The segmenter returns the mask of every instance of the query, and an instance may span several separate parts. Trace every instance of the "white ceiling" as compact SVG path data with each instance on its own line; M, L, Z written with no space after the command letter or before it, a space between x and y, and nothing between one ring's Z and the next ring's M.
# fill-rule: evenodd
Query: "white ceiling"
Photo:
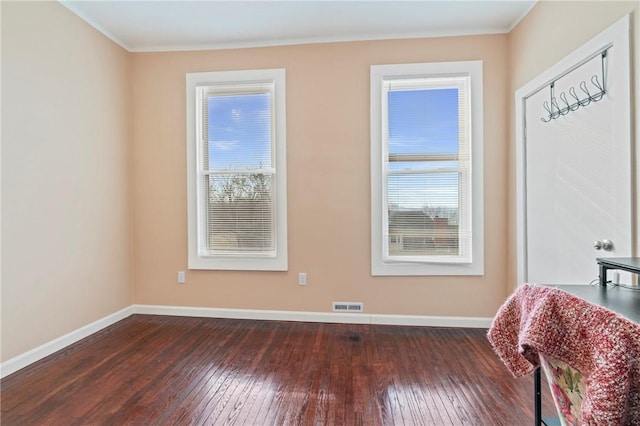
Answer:
M466 1L444 0L385 1L381 0L355 1L272 1L268 0L256 1L177 1L115 0L103 1L59 0L62 4L129 51L157 51L247 47L321 42L502 33L510 31L534 5L537 0L505 0L497 1L475 0Z

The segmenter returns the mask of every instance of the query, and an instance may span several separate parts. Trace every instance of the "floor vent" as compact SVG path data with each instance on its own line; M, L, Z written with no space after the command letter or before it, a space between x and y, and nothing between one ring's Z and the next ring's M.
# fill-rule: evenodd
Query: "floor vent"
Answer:
M349 312L356 313L363 312L363 302L333 302L333 312Z

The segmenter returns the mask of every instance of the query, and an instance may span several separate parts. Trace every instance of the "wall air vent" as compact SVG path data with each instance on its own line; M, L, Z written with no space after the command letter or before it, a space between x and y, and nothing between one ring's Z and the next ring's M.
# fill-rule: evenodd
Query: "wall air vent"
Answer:
M363 302L333 302L333 312L343 312L358 313L363 312Z

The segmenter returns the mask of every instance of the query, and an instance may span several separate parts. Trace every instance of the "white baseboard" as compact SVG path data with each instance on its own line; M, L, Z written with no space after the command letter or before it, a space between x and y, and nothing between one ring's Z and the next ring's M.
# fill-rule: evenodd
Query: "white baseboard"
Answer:
M296 311L259 310L237 309L213 308L183 307L156 305L134 305L135 313L142 314L182 316L239 319L262 320L291 321L310 322L344 323L365 324L370 324L370 316L363 314L350 314Z
M156 305L134 305L135 313L144 314L184 316L241 319L266 320L314 322L360 324L396 325L413 326L449 327L468 328L489 328L493 318L475 317L427 316L397 315L354 313L347 314L330 312L280 311L270 310L257 310L210 308L183 307Z
M33 363L66 347L117 322L128 317L134 313L133 305L119 311L80 328L60 337L4 362L0 364L0 378L3 378Z
M479 317L465 317L443 316L424 316L396 315L372 314L372 324L387 325L419 326L428 327L441 327L464 328L490 328L493 318Z
M424 316L351 313L289 311L234 309L198 307L186 307L159 305L143 305L135 304L60 337L0 364L0 379L17 371L82 339L134 314L162 315L238 319L290 321L336 323L444 327L473 328L489 328L493 318L475 317Z

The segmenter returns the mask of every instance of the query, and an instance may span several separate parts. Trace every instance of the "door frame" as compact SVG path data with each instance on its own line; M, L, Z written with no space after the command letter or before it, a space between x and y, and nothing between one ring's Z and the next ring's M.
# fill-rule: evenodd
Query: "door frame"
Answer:
M516 197L516 270L517 286L521 285L528 281L527 259L526 164L526 100L531 96L548 87L550 83L558 78L593 54L609 45L615 46L628 54L620 56L620 64L621 68L616 71L621 73L623 81L617 82L621 87L617 89L621 94L625 88L628 95L620 101L620 111L615 111L619 121L614 127L615 138L623 138L629 148L629 161L632 162L631 137L631 99L630 76L630 15L626 15L539 75L524 85L515 92L515 127ZM632 217L633 201L633 193L629 193L629 206L620 206L629 212L629 228L635 233ZM633 191L632 172L632 164L630 164L628 177L631 191ZM631 250L633 250L635 238L632 234Z

